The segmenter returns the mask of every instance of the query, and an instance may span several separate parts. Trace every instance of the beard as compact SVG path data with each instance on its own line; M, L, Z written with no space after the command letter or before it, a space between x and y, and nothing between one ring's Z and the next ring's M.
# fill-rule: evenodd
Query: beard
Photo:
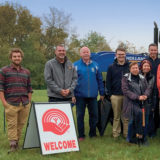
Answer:
M19 66L21 66L21 62L17 63L13 61L12 60L12 64L18 67Z

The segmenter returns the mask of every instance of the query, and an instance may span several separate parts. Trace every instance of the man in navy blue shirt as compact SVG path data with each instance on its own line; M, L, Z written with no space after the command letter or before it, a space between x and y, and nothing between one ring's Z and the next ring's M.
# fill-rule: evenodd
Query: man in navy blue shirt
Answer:
M113 113L114 117L113 122L113 137L116 138L120 136L121 130L121 118L123 103L123 93L121 87L121 82L122 78L125 73L129 72L129 63L126 59L126 53L125 49L121 48L117 48L116 51L116 58L114 62L109 67L107 72L106 83L106 93L110 99L112 104ZM123 118L122 120L123 122L123 133L124 137L127 137L128 129L128 120Z

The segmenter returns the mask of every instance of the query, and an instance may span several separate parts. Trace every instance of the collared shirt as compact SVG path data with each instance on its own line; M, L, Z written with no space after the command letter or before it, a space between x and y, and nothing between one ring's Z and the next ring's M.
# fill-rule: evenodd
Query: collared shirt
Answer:
M26 105L30 102L29 101L28 93L32 93L32 90L30 78L30 74L29 70L26 69L22 67L18 70L11 64L11 65L1 68L0 73L0 91L3 91L4 93L5 98L8 103L12 105L17 106L21 103L24 105Z

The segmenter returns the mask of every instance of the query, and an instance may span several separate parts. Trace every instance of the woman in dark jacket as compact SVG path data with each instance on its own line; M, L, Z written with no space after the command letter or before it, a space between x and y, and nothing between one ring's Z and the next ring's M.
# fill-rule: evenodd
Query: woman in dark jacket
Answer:
M156 93L155 76L151 73L151 69L152 67L150 61L146 60L143 60L140 65L140 69L142 74L146 78L148 85L151 89L151 93L147 100L148 104L145 106L146 112L146 121L145 134L149 136L150 137L154 136L154 112L156 104L155 101L156 103Z
M143 142L144 138L144 123L142 115L142 109L146 102L146 101L150 94L150 87L148 87L147 81L143 75L139 73L139 67L137 63L135 62L134 62L130 64L130 73L125 74L123 78L122 79L122 89L124 96L123 107L122 112L122 116L127 119L129 119L127 141L131 143L138 143Z

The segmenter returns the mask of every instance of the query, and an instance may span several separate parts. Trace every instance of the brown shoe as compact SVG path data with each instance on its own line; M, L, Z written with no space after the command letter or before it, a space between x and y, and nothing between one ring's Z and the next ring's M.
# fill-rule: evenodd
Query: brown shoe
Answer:
M13 140L14 141L10 141L10 151L9 149L8 154L12 152L15 152L17 149L17 142Z

